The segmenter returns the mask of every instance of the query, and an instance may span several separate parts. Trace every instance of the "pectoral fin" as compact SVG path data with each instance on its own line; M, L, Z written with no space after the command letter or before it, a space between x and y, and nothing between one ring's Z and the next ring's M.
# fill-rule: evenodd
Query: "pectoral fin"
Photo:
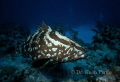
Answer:
M31 67L35 67L35 68L39 67L42 68L46 66L50 61L50 59L48 58L43 58L45 59L40 59L36 60L31 63Z

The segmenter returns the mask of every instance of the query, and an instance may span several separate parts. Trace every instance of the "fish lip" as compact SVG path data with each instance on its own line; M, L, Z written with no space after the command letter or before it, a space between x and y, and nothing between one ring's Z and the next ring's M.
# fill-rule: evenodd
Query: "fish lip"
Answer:
M74 60L83 58L87 57L88 53L84 53L80 55L76 58ZM84 55L84 57L81 56Z

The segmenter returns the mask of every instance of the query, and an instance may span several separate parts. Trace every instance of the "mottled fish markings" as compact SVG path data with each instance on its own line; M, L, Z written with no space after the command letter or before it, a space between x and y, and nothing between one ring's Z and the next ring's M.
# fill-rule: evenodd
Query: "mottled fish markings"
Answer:
M41 27L35 32L31 35L29 36L28 37L21 47L21 51L23 56L26 57L31 57L33 60L33 64L38 63L36 64L42 67L48 64L52 64L65 62L74 60L86 57L88 55L86 54L85 53L85 49L80 45L74 41L67 37L63 35L56 31L52 31L52 29L44 23L43 22L42 27Z

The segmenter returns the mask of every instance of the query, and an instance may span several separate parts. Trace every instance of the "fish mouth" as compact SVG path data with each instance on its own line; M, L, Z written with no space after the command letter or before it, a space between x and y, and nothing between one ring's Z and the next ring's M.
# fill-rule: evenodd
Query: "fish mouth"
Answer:
M84 53L80 55L78 55L78 57L73 60L84 58L87 57L88 53Z

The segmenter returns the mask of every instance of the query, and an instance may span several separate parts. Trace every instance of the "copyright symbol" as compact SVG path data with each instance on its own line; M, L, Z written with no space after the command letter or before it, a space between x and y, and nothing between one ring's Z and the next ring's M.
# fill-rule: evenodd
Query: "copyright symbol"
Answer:
M72 70L71 69L70 74L75 74L75 72L76 71Z

